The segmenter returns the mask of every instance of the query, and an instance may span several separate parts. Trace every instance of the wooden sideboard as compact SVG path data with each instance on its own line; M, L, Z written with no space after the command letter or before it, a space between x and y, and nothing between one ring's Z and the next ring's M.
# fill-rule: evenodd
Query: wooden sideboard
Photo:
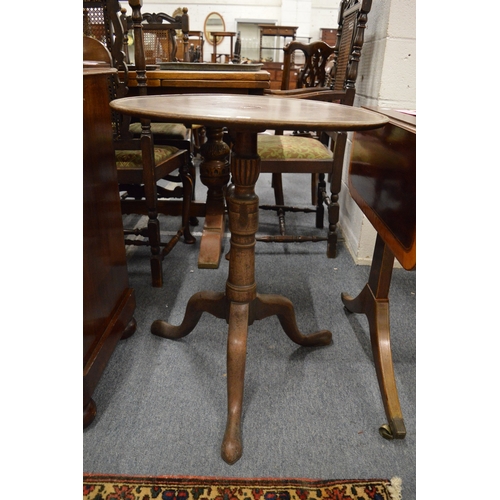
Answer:
M121 212L117 180L108 92L108 80L115 68L83 69L83 295L83 423L85 427L92 422L96 414L96 406L92 398L93 392L119 339L126 338L134 333L136 326L134 315L136 302L133 289L129 287Z

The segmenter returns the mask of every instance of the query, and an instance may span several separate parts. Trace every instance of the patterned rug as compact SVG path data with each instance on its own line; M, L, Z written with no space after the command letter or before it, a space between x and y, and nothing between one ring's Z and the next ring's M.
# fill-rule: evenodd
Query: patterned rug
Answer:
M83 500L256 500L401 500L401 482L400 478L361 480L321 480L299 479L241 479L204 477L132 476L93 474L83 474Z

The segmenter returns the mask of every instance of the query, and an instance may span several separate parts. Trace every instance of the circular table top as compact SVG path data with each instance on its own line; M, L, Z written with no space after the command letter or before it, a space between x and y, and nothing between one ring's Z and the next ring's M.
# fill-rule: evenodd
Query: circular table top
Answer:
M347 131L372 129L387 124L388 117L365 109L326 102L292 98L229 94L171 94L121 98L111 102L110 106L121 113L140 118L161 119L181 123L193 123L217 127L228 127L234 130L251 131L262 131L267 129L302 130Z

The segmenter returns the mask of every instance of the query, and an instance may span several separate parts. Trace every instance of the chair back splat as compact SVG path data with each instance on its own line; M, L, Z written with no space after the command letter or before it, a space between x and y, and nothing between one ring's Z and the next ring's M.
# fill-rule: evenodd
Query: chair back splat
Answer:
M304 62L298 73L296 84L296 88L324 87L327 83L329 77L327 64L330 60L335 49L322 41L317 41L307 44L296 41L292 41L283 49L285 55L283 77L281 86L281 90L286 90L290 89L290 75L294 58L293 54L297 51L303 52Z
M327 257L336 257L337 227L339 219L339 197L347 136L345 132L313 134L296 131L291 135L277 129L274 135L262 134L258 135L258 151L261 158L261 173L271 173L276 205L261 206L261 209L277 211L280 235L259 235L256 240L267 242L290 242L327 241ZM315 41L309 44L293 41L284 47L283 77L281 90L269 90L264 93L278 97L291 97L320 100L353 106L355 96L355 86L367 20L372 0L344 0L340 2L336 45L332 47L323 41ZM286 205L284 199L282 175L286 173L311 173L311 205L316 208L304 208ZM286 234L285 212L316 212L316 228L323 229L325 205L328 210L328 232L326 236L292 235ZM290 89L290 74L293 74L295 55L299 51L303 54L304 64L298 70L296 89ZM327 174L331 193L327 193L325 176Z

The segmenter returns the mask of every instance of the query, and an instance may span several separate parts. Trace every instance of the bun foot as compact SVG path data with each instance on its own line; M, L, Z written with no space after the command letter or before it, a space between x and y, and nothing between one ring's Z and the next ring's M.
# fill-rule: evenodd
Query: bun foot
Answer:
M134 317L133 317L125 328L121 337L121 340L127 339L135 333L137 327L137 323Z
M243 450L239 426L237 427L232 427L230 423L228 423L222 444L221 449L221 456L224 461L230 465L232 465L238 461L241 458Z
M97 411L96 405L93 399L90 399L90 400L84 408L83 411L83 428L85 428L91 424L94 419L96 415Z

